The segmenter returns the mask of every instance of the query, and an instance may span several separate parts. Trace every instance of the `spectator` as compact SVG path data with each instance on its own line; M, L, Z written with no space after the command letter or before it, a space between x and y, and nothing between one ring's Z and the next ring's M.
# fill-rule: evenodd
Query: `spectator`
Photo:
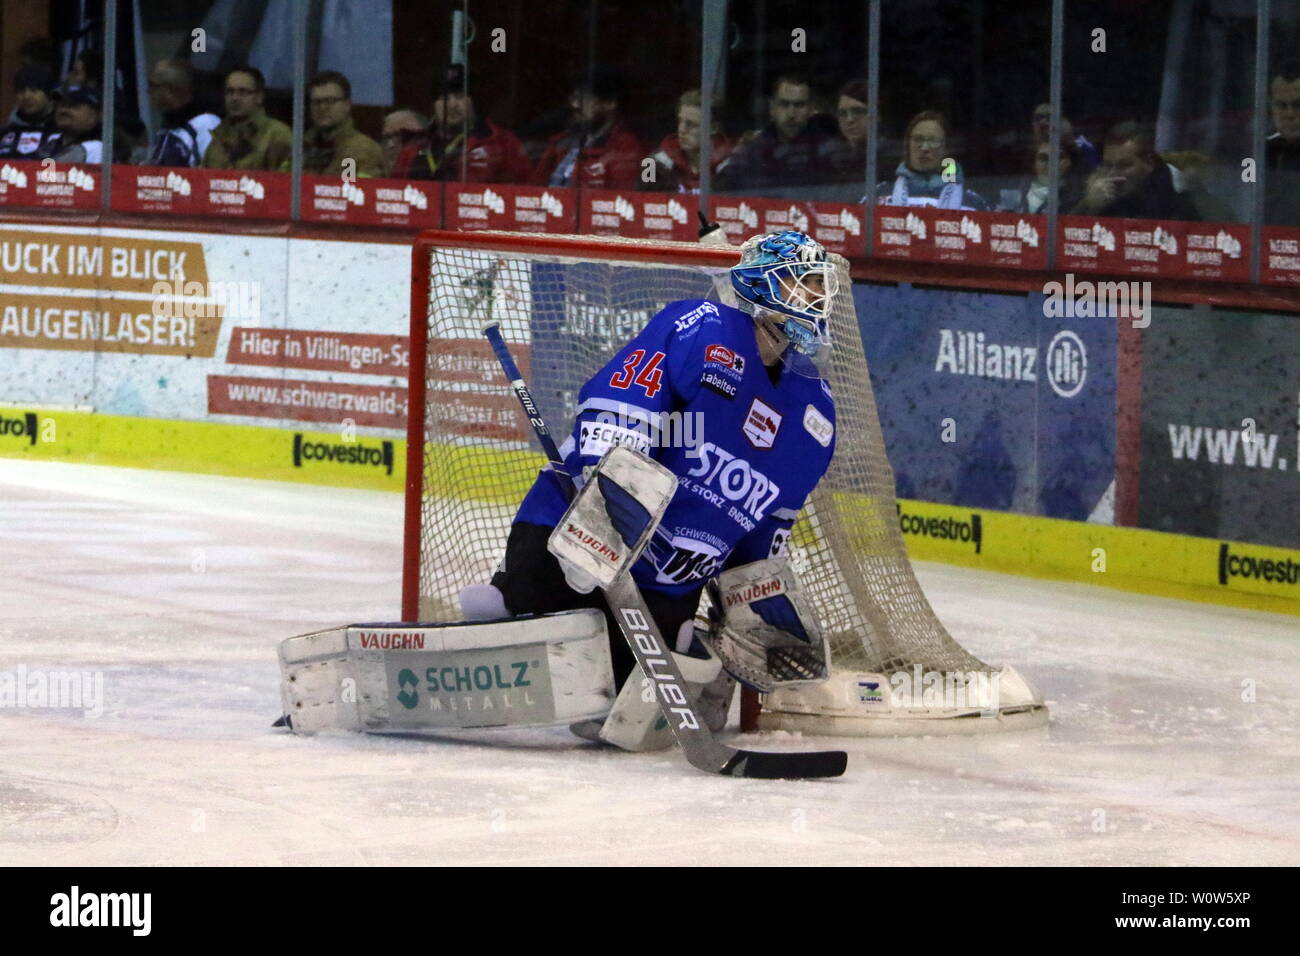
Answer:
M1024 214L1047 214L1050 191L1049 165L1050 161L1050 146L1046 143L1034 145L1030 161L1032 175L1017 188L1003 191L1003 210ZM1059 166L1060 184L1058 195L1058 211L1064 213L1075 207L1083 195L1085 174L1081 168L1080 150L1067 132L1062 138Z
M40 159L50 155L49 149L58 132L52 95L54 87L54 72L46 64L30 63L20 68L15 74L16 106L4 128L0 132L0 159Z
M1266 222L1278 225L1300 226L1300 60L1287 60L1274 71L1270 84L1270 112L1274 132L1267 137L1265 145L1266 184Z
M515 183L527 181L531 173L532 166L521 142L515 134L486 118L480 118L473 100L466 90L463 66L453 65L447 70L440 97L433 103L433 118L420 140L407 146L397 160L398 175L413 179L491 183Z
M641 182L641 188L692 193L699 193L702 114L701 91L697 89L684 92L678 101L676 132L665 137L649 158L655 162L655 178L651 183ZM720 133L721 101L713 102L710 169L715 174L731 153L734 143Z
M1077 170L1086 174L1100 165L1100 157L1096 148L1082 133L1075 136L1071 122L1062 115L1061 123L1062 144L1068 143L1074 147L1073 159ZM1033 141L1036 146L1047 147L1049 143L1051 103L1041 103L1035 108L1031 122L1033 133Z
M923 111L912 118L906 127L903 138L904 159L897 165L895 179L879 182L876 192L878 203L888 205L918 206L925 205L949 209L987 210L990 206L979 194L965 186L963 170L947 153L948 124L942 115L933 111Z
M836 112L838 135L827 140L820 149L820 161L828 181L864 183L866 166L866 141L869 122L867 81L859 79L850 81L841 88L837 97Z
M812 88L809 79L797 74L782 74L772 83L769 101L770 122L761 130L743 140L719 171L718 189L729 191L752 191L814 184L821 178L818 159L819 151L838 132L829 117L815 113L812 101Z
M1111 128L1104 139L1102 163L1088 178L1083 198L1072 210L1073 214L1117 218L1196 221L1199 215L1192 201L1175 189L1170 169L1154 149L1154 136L1149 127L1135 122L1122 122Z
M82 50L73 61L62 81L62 88L69 89L76 87L87 89L102 89L103 60L101 55L95 50L88 48Z
M151 102L160 112L161 124L151 143L144 165L178 167L196 167L200 165L211 141L213 131L220 123L219 117L200 108L195 101L193 69L185 60L162 59L155 63L150 75L148 89Z
M49 147L54 161L62 163L100 164L103 160L102 123L102 106L98 89L74 87L56 92L55 120L59 132L51 141ZM119 141L114 162L123 162L130 145Z
M326 70L316 74L308 84L308 105L312 125L303 138L303 172L311 174L341 176L349 159L354 165L353 171L358 178L374 177L382 173L382 150L377 142L356 129L351 116L351 88L349 80L338 71Z
M634 189L639 182L640 160L646 154L639 139L619 117L619 107L623 92L621 79L614 70L596 69L590 80L579 83L570 94L570 126L550 138L530 181L538 185L569 186L598 189Z
M1189 199L1195 208L1199 221L1220 223L1235 222L1238 218L1229 205L1209 189L1211 166L1210 156L1196 150L1175 151L1167 151L1161 155L1170 170L1175 190Z
M400 108L387 114L384 118L381 130L380 144L383 156L384 176L401 176L402 172L397 165L399 155L409 145L423 136L429 124L428 118L412 109Z
M224 84L225 117L212 133L212 140L202 162L205 167L218 169L273 170L289 167L292 155L292 131L286 124L267 116L264 108L265 82L263 74L256 68L241 65L228 72Z

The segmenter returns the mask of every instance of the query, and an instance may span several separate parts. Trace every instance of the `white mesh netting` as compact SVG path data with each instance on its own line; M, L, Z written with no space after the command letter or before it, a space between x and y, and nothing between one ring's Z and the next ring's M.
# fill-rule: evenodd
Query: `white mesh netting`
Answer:
M487 581L501 555L514 512L544 459L480 329L490 320L497 321L558 442L572 425L578 388L669 301L690 297L729 298L718 255L691 244L608 239L563 256L565 237L501 237L499 249L480 233L472 244L460 247L423 238L429 249L424 471L420 511L418 581L421 620L459 620L456 595L464 585ZM926 672L989 670L950 636L933 612L913 574L899 531L892 471L887 461L845 261L835 256L841 275L832 317L833 350L822 366L836 399L838 436L835 460L794 527L796 565L830 641L836 669L886 674L920 665ZM694 257L702 264L664 264L664 257ZM634 248L636 261L621 259Z

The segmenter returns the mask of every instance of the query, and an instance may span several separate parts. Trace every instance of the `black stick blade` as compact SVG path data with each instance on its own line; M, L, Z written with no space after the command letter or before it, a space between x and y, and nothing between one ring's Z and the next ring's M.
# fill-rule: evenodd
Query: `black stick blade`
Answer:
M810 779L842 776L847 766L847 753L840 751L772 753L739 750L720 770L721 774L764 779Z

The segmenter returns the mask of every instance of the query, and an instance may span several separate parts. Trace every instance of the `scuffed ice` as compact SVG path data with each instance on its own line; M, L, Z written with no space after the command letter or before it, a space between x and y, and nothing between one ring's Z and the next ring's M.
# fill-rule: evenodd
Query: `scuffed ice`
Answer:
M48 708L0 709L0 864L678 863L1005 864L1293 864L1300 845L1300 624L1296 619L933 565L918 567L921 584L956 637L987 660L1012 662L1043 689L1054 718L1045 730L987 737L836 741L851 752L848 774L836 782L800 783L712 778L690 769L677 752L633 756L596 749L559 729L412 740L332 736L304 739L269 730L279 705L274 647L285 636L339 623L397 616L402 504L396 495L158 472L0 460L0 672L74 670L102 675L102 715ZM814 744L787 733L740 738L748 746L797 750ZM1255 702L1243 701L1243 681L1254 681Z

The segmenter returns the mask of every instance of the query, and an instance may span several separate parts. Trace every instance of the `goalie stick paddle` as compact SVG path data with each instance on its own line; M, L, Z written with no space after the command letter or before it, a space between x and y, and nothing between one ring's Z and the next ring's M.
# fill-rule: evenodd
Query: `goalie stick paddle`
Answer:
M721 744L699 717L678 667L629 572L624 574L603 592L612 614L643 673L654 681L662 714L690 764L703 771L725 775L772 779L810 779L841 776L847 766L847 754L842 751L774 753L742 750ZM501 335L499 323L492 322L483 329L544 450L570 496L576 491L553 439Z

